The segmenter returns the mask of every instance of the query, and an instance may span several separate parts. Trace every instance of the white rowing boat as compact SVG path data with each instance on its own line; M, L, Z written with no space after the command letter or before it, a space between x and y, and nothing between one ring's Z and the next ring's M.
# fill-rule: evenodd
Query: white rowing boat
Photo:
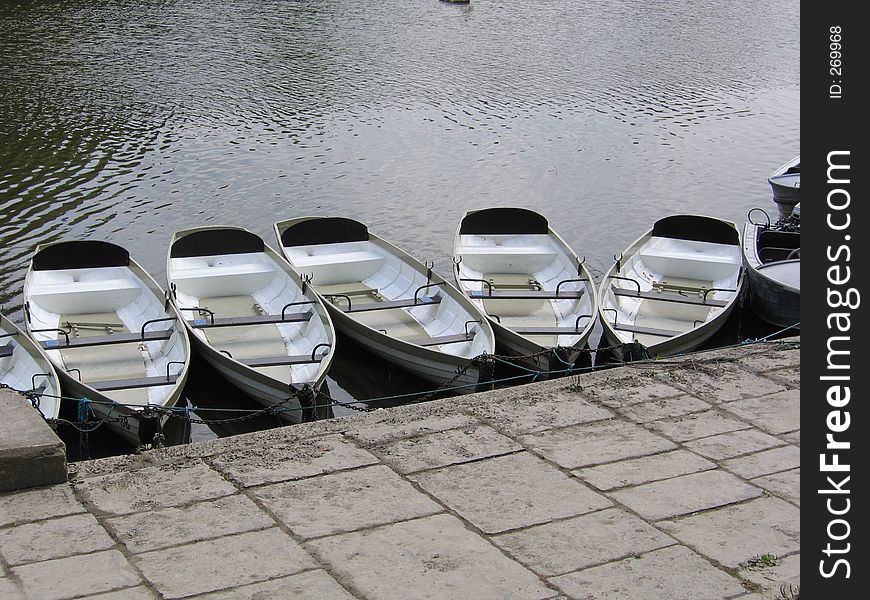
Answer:
M57 419L61 402L60 398L61 392L59 380L48 357L39 345L32 340L12 322L0 314L0 385L8 387L22 393L32 393L38 401L38 409L45 419Z
M466 212L457 230L454 241L454 276L458 286L490 319L498 342L506 353L517 356L535 356L521 361L536 367L544 367L548 370L561 370L574 363L587 343L595 322L597 293L595 284L584 263L559 235L552 230L544 217L530 210L519 208L492 208Z
M799 332L800 316L800 224L798 203L796 213L771 225L769 216L761 209L754 209L749 213L743 236L743 252L749 283L750 300L754 311L763 320L780 327L789 327ZM765 220L761 222L753 222L753 215L756 211L764 214Z
M653 228L628 247L604 276L599 293L599 313L607 340L614 346L639 341L654 356L667 356L697 348L719 330L737 303L743 280L742 259L738 231L733 223L705 216L675 215L658 220Z
M320 299L288 266L281 256L256 235L242 228L213 226L188 229L176 232L171 241L166 270L173 300L184 317L192 339L205 360L236 386L263 405L284 409L278 412L285 421L296 423L312 419L315 396L312 391L320 388L332 362L335 340L333 324Z
M190 357L188 338L180 318L157 283L119 246L101 241L65 241L37 247L25 280L24 293L27 331L44 349L59 373L66 395L91 400L90 409L99 417L109 417L107 425L131 444L153 443L139 438L140 417L149 406L172 408L178 400L187 377Z
M276 223L275 229L285 256L295 271L306 278L325 300L338 329L378 356L433 383L466 386L468 392L487 378L477 364L471 364L470 359L494 351L494 334L488 321L472 302L428 267L398 248L370 232L365 225L351 219L336 217L302 217Z

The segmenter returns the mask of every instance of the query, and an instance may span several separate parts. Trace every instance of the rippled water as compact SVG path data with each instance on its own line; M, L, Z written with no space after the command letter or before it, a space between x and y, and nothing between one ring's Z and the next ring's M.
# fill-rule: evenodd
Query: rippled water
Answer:
M244 226L272 241L272 222L300 214L329 214L355 217L448 275L453 232L465 209L494 205L520 205L540 211L592 266L600 269L659 217L672 212L704 213L742 222L752 206L771 206L767 174L799 152L799 3L795 0L750 1L592 0L474 0L467 6L429 0L291 0L57 1L0 3L0 303L20 321L21 286L29 257L37 243L64 238L99 238L121 244L161 282L168 239L176 228L214 222Z

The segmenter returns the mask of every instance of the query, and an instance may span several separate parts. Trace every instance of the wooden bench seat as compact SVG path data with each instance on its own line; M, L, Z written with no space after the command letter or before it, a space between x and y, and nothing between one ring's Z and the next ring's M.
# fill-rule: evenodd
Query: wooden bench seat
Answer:
M178 375L171 375L167 378L165 375L159 376L132 379L110 380L103 381L85 382L85 384L98 391L111 391L168 385L174 385L178 379Z
M144 337L140 332L132 333L123 333L101 336L91 336L68 339L64 338L42 341L41 344L45 350L49 350L107 345L129 343L148 342L153 341L168 340L174 332L173 330L164 330L144 332Z
M713 299L704 299L701 295L693 296L685 296L681 294L665 292L651 292L653 291L641 292L633 289L614 287L610 288L616 296L620 296L662 301L682 303L694 305L701 305L715 307L723 307L727 306L728 302L723 300Z

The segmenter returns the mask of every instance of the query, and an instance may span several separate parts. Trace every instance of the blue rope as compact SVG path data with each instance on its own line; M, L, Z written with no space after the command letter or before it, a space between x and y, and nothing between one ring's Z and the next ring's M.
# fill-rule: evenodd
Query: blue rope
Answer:
M79 447L80 453L84 456L89 456L89 440L88 431L84 428L84 424L88 422L91 410L89 405L91 401L86 398L81 398L78 403L78 410L77 419L79 427Z

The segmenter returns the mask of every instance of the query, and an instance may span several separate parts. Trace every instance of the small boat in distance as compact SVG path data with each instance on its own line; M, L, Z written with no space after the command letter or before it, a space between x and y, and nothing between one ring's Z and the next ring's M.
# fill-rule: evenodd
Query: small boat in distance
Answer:
M772 189L773 197L774 202L779 206L780 217L785 218L790 214L794 206L800 202L800 155L776 169L769 177L768 181Z
M28 334L43 347L56 368L67 396L88 399L90 408L98 418L107 418L107 425L132 445L149 444L154 440L139 440L140 419L149 406L170 408L176 405L187 377L190 360L189 341L179 315L156 282L132 259L123 247L100 241L64 241L38 246L30 264L24 287L26 325Z
M307 279L325 301L339 330L376 355L432 383L469 387L468 391L490 379L471 359L494 350L495 338L488 320L469 299L422 263L390 243L371 233L365 225L352 219L337 217L301 217L275 223L275 230L285 256L294 270Z
M711 217L691 215L674 215L662 219L624 251L604 276L599 293L599 314L608 343L617 345L638 341L654 356L668 356L697 348L719 330L735 307L742 289L743 273L738 230L733 223Z
M744 261L747 269L751 304L755 313L767 322L780 327L790 327L796 334L800 328L800 204L797 204L791 215L772 224L764 209L756 208L749 212L744 230L743 243ZM763 216L764 220L754 221L752 215Z
M33 393L38 402L37 408L46 420L58 418L61 401L61 390L59 380L50 360L41 347L32 340L11 321L0 314L0 384L22 393Z
M550 228L547 219L533 211L521 208L502 207L468 211L462 219L455 235L453 252L454 276L458 287L489 317L502 353L523 357L519 361L535 368L543 367L549 371L559 371L576 362L592 331L597 313L596 286L584 263L559 235Z
M166 269L172 300L183 315L191 337L204 359L227 379L261 404L285 409L278 413L283 420L294 423L314 419L315 391L323 384L334 355L335 333L331 319L319 298L289 267L282 257L254 233L238 227L207 226L182 230L175 233L171 240Z

